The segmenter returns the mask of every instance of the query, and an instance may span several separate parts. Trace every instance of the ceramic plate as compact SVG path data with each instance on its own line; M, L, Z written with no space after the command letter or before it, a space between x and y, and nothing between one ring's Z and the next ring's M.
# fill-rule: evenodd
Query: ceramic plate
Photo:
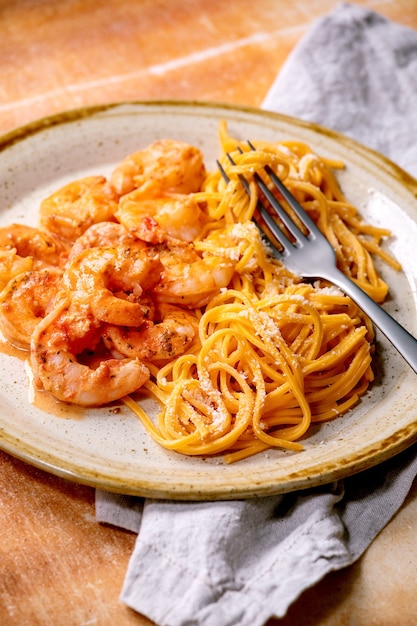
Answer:
M375 383L359 405L344 416L313 430L304 442L305 450L300 453L269 451L232 465L224 464L221 457L214 459L188 458L161 448L151 440L138 420L126 409L104 408L65 413L61 416L39 410L30 403L24 361L0 353L0 447L9 453L52 473L103 489L149 497L183 499L222 499L282 493L328 482L354 473L379 463L399 452L417 439L417 377L379 333ZM181 102L152 102L105 106L66 113L21 128L0 139L0 226L22 221L36 226L39 201L69 180L91 174L108 174L123 157L159 138L174 138L194 144L203 151L208 169L214 168L219 149L217 133L220 119L227 120L230 131L235 137L270 140L299 139L308 142L317 153L342 159L347 165L339 178L344 194L374 223L390 228L394 235L387 246L404 266L401 274L382 267L384 277L391 286L391 298L385 307L416 336L417 270L416 253L417 231L417 182L384 158L347 138L319 127L287 117L255 110Z

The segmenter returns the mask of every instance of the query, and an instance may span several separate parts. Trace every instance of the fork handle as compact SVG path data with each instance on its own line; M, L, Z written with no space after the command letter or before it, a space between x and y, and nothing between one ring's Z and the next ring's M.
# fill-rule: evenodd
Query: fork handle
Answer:
M415 372L417 374L417 339L412 335L358 286L341 272L335 268L329 274L326 278L345 292L367 315L398 351Z

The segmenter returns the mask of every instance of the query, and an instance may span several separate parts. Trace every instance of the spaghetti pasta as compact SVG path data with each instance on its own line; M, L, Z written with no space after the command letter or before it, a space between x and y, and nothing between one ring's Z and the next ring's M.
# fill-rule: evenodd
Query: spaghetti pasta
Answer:
M270 255L251 220L258 198L256 186L250 182L254 171L260 172L266 163L280 176L293 194L316 222L335 250L339 267L378 302L384 301L388 287L376 271L371 254L377 254L396 269L401 269L396 261L381 248L382 239L390 233L365 223L356 210L343 196L332 170L343 167L342 163L319 158L304 144L295 141L276 143L254 142L257 151L250 151L229 135L225 123L220 128L222 163L230 181L227 185L217 171L208 175L201 191L193 197L206 205L208 220L194 247L202 254L220 254L236 260L235 271L229 288L212 298L201 313L199 324L200 347L194 353L181 356L155 373L155 382L144 385L161 405L157 430L129 400L128 405L137 412L151 435L163 446L186 455L206 455L224 453L226 462L234 462L271 447L292 450L302 450L301 440L314 424L335 418L355 405L373 379L371 366L374 334L370 322L353 302L337 289L318 281L311 286L292 275ZM249 182L251 193L249 198L238 178L242 173ZM234 165L225 157L226 153L232 153Z

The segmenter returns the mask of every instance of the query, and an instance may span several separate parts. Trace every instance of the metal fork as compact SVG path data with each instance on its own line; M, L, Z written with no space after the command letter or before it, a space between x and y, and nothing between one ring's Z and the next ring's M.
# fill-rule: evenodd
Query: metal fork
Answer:
M324 279L338 287L358 305L394 346L413 370L417 374L417 340L402 326L357 285L337 268L335 251L313 221L278 177L268 165L263 168L277 190L281 193L308 234L304 234L278 201L258 173L254 173L254 179L277 216L290 234L291 238L280 228L259 199L257 209L262 219L281 247L281 251L272 242L259 222L254 220L262 234L268 239L274 256L285 264L290 270L306 279ZM226 182L230 181L224 169L218 161L219 170ZM242 175L238 176L249 194L249 185ZM248 141L249 148L255 150L254 146ZM230 162L235 165L232 157L228 155Z

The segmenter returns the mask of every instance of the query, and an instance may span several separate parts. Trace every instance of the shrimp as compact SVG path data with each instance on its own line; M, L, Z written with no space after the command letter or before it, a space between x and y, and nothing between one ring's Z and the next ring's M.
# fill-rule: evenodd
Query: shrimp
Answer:
M157 255L149 254L140 243L127 246L97 247L85 250L78 255L67 267L63 276L63 285L74 302L88 303L95 317L100 321L127 326L137 326L150 317L151 311L148 299L144 297L144 292L155 286L159 279L162 269L162 265Z
M166 139L157 141L142 150L138 151L127 157L116 167L110 178L110 183L120 196L139 188L156 196L166 192L179 193L190 193L201 190L200 189L206 175L202 152L195 147L179 141Z
M50 308L60 285L62 275L62 271L56 268L50 268L34 271L29 271L20 274L10 281L0 296L0 328L7 340L18 348L29 349L30 339L34 329Z
M71 182L53 193L42 201L39 210L39 218L41 226L65 241L73 242L94 223L111 220L117 207L118 197L104 176L90 176Z
M105 246L109 247L117 245L126 245L128 246L134 243L139 246L139 243L135 237L127 231L121 223L105 221L91 225L74 243L68 257L68 263L72 262L76 256L85 250L94 247L101 247ZM142 248L146 248L145 243Z
M50 393L58 400L83 406L98 406L112 402L139 389L150 377L149 369L138 359L119 359L103 357L98 363L89 363L85 355L95 350L99 344L101 335L101 323L92 316L88 305L72 305L64 293L58 297L57 304L36 327L32 335L30 347L30 360L35 388Z
M37 228L27 225L14 223L9 226L0 228L0 248L4 251L9 251L14 250L16 255L20 257L32 259L34 269L47 266L57 266L62 265L66 258L67 250L66 246L49 233Z
M161 278L152 291L158 302L175 304L189 308L197 308L205 305L211 297L217 294L221 288L227 287L231 280L234 272L234 262L219 256L211 255L200 256L192 244L183 244L155 246L163 267Z
M198 332L198 321L195 316L177 307L165 304L159 311L161 321L148 321L138 328L131 328L108 325L103 335L104 342L112 354L138 358L142 361L158 361L171 359L184 353L192 343Z
M188 242L192 241L197 237L203 226L203 213L198 204L191 195L181 194L165 194L156 198L147 196L141 188L125 195L120 199L119 206L114 216L133 234L140 239L152 243L159 243L172 238Z
M16 248L8 250L0 250L0 291L4 289L10 280L11 280L19 274L32 270L33 266L33 259L30 257L22 257L17 254Z

